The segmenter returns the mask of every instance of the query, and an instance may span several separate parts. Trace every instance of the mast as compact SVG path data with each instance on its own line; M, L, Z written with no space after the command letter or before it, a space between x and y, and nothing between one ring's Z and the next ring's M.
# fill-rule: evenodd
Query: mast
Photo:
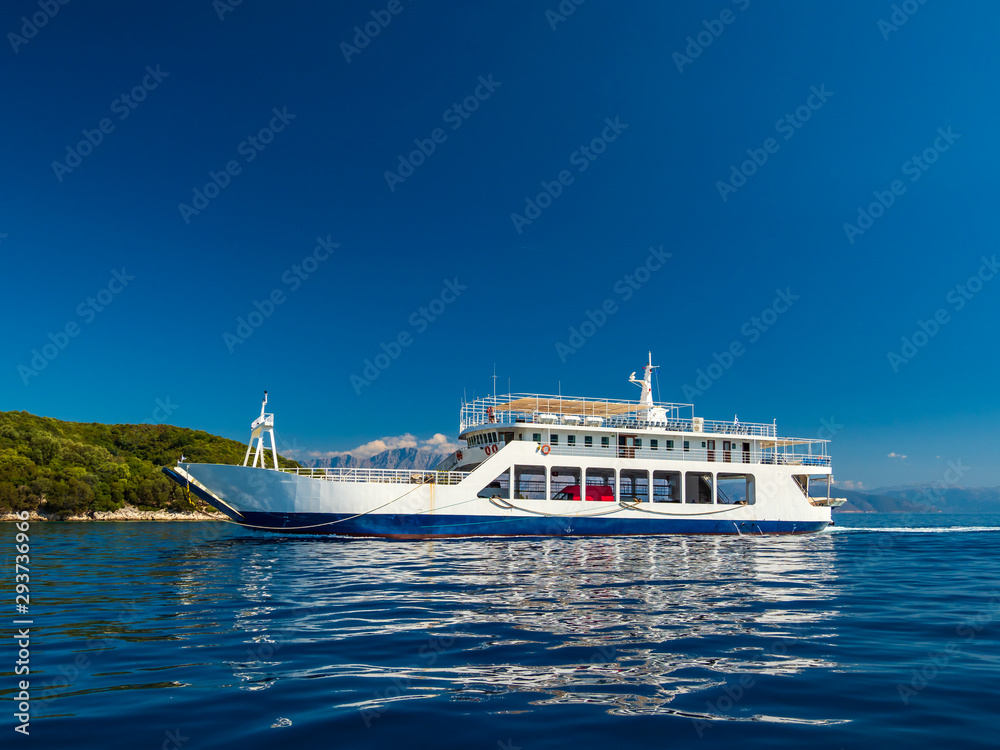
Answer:
M651 359L651 352L648 352L649 357L648 362L644 367L644 378L640 381L635 377L636 373L633 372L628 381L634 384L639 385L641 389L640 404L638 411L641 416L647 416L654 405L651 386L652 377L652 373L655 368L652 364Z
M269 435L274 470L278 470L276 443L274 431L274 414L265 413L267 401L267 392L265 389L260 416L251 423L252 432L243 463L244 468L247 464L256 439L256 449L252 466L256 468L259 461L261 468L266 468L267 460L264 443L264 434Z

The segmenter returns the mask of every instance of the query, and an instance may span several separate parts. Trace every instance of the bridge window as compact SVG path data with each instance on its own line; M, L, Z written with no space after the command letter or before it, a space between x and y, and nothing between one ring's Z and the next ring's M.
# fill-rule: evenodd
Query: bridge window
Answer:
M717 486L718 504L755 504L754 475L746 474L733 474L719 473L717 479Z
M514 493L516 499L545 499L546 474L544 466L527 466L515 465L514 478Z

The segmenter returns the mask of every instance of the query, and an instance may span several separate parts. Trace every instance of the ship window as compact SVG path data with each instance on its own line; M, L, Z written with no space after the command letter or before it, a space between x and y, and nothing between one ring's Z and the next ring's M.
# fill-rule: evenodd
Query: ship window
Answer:
M584 437L584 443L585 447L592 447L593 443L593 437L588 435Z
M681 503L681 476L680 472L670 471L653 471L653 502Z
M572 446L576 444L576 436L574 435L569 435L567 438L568 445Z
M658 448L658 440L656 439L651 439L650 442L650 449L653 450L657 450Z
M706 448L706 442L704 441L702 441L701 446L703 449Z
M542 439L542 437L541 433L533 433L532 436L532 441L540 443Z
M609 436L602 436L601 439L601 446L606 448L610 446L609 440Z
M673 450L674 448L674 441L672 440L667 440L666 443L666 449L669 450Z
M550 441L551 445L558 445L559 441L559 435L556 433L552 433Z
M576 467L552 467L550 475L550 499L575 500L580 500L581 469Z
M720 473L717 478L717 487L718 503L723 504L755 504L754 475L746 474L726 474Z
M510 470L509 467L495 479L480 490L477 496L480 498L498 497L504 499L510 499Z
M514 494L516 499L545 499L545 468L541 466L526 466L516 465L514 473Z
M708 504L712 504L712 474L705 472L687 472L685 476L685 503Z
M588 499L596 499L610 501L614 501L615 497L615 470L606 468L588 468L586 471L586 483L588 487L595 487L608 488L598 491L588 492Z
M637 437L638 438L634 438L634 447L639 448L643 447L642 446L642 439Z
M644 503L649 501L648 492L649 475L647 470L642 470L622 469L620 473L621 497L627 500L633 499Z
M683 440L683 450L686 452L690 450L690 446L689 441L685 440L684 442Z

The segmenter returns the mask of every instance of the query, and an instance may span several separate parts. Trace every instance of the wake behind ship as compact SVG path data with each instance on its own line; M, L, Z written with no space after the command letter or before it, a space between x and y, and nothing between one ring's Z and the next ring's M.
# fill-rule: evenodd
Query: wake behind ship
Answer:
M265 413L266 393L260 416L255 420L243 465L181 463L163 471L236 522L249 528L283 532L409 539L459 537L662 535L667 534L801 534L821 531L831 523L831 509L846 501L831 497L832 471L826 440L778 437L776 424L714 421L695 416L692 404L653 402L651 355L642 379L628 378L642 390L638 401L521 394L485 397L461 405L459 448L432 469L278 468L274 437L274 414ZM270 438L272 467L268 468L266 438Z

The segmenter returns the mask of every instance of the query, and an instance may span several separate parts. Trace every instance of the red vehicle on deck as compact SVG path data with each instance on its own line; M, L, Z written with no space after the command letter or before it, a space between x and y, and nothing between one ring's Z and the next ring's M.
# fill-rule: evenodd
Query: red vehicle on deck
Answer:
M586 500L591 501L615 501L614 488L610 486L594 485L588 485L586 488ZM553 497L553 499L560 500L581 500L581 490L580 485L568 485Z

